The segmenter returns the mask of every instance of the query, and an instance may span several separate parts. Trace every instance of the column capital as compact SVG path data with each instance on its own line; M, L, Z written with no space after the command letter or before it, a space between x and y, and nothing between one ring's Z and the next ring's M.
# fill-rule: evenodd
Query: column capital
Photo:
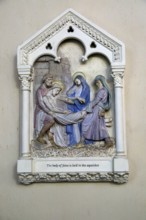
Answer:
M30 91L30 84L31 86L32 76L30 75L21 75L23 74L19 75L19 79L21 82L21 89L24 91Z
M124 71L121 71L117 69L115 71L114 69L111 75L114 79L114 85L117 89L117 87L123 88L123 83Z
M21 89L24 91L30 91L30 87L32 79L32 68L29 66L20 66L19 68L18 66L18 71L19 79L21 82Z

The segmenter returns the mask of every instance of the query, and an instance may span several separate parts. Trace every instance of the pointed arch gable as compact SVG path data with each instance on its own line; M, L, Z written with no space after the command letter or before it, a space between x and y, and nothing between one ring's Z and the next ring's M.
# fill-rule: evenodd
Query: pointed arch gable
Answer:
M69 9L62 14L47 25L43 27L43 28L30 38L18 47L17 55L18 55L17 65L19 69L22 66L28 66L31 68L38 55L48 54L53 56L55 60L59 61L58 57L57 52L58 47L61 42L69 38L74 38L80 40L83 44L85 48L85 53L82 57L82 61L85 62L92 53L101 53L105 55L110 60L111 66L118 66L120 65L125 66L125 47L123 43L99 27L92 23L82 16L73 10ZM46 48L49 43L52 48ZM96 47L92 46L93 43Z

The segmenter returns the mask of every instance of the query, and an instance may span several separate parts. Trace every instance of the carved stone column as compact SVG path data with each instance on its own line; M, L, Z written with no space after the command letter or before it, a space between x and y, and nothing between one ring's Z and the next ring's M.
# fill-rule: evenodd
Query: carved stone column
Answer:
M21 82L21 121L20 128L21 132L20 141L20 155L23 159L24 156L25 158L30 156L30 88L32 76L31 78L31 72L30 68L26 68L24 69L18 69L19 73L19 78Z
M118 68L112 68L112 76L114 79L114 83L115 101L115 122L116 140L116 148L117 156L123 155L124 156L126 155L125 142L125 132L124 119L123 102L123 83L124 69Z

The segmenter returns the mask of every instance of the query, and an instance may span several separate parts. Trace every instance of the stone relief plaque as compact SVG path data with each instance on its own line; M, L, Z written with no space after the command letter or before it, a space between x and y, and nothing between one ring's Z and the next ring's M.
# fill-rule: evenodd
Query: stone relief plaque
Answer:
M125 64L125 53L124 44L93 24L83 17L71 9L69 9L27 41L18 47L18 72L21 83L21 92L22 96L21 111L21 128L20 151L20 157L17 163L18 182L25 184L29 184L35 182L78 182L82 181L87 182L103 181L119 183L124 183L128 181L129 168L126 153L126 147L124 117L123 88L123 80Z

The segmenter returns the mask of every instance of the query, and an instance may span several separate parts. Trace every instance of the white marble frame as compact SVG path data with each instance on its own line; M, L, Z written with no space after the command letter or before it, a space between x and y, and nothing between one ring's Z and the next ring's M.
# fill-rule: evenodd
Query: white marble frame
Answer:
M123 85L123 81L125 65L125 47L123 43L76 12L72 9L68 9L62 14L18 47L17 56L17 65L19 78L21 82L21 93L22 97L21 102L21 110L20 153L20 157L17 163L17 171L19 183L28 184L35 182L49 182L72 181L112 181L118 183L124 183L128 181L129 170L128 165L125 134L125 119ZM108 59L111 65L112 72L112 76L114 80L115 104L115 120L116 142L116 156L111 158L80 158L76 159L66 158L52 159L54 158L39 159L31 158L30 149L30 143L32 139L32 123L31 123L33 115L31 103L33 78L33 65L37 58L43 55L49 55L53 56L55 61L60 62L60 58L57 54L57 50L60 44L67 39L77 39L82 43L85 49L85 54L81 57L81 61L85 62L91 54L102 54ZM52 49L47 49L46 46L51 43ZM96 47L91 47L92 41Z

